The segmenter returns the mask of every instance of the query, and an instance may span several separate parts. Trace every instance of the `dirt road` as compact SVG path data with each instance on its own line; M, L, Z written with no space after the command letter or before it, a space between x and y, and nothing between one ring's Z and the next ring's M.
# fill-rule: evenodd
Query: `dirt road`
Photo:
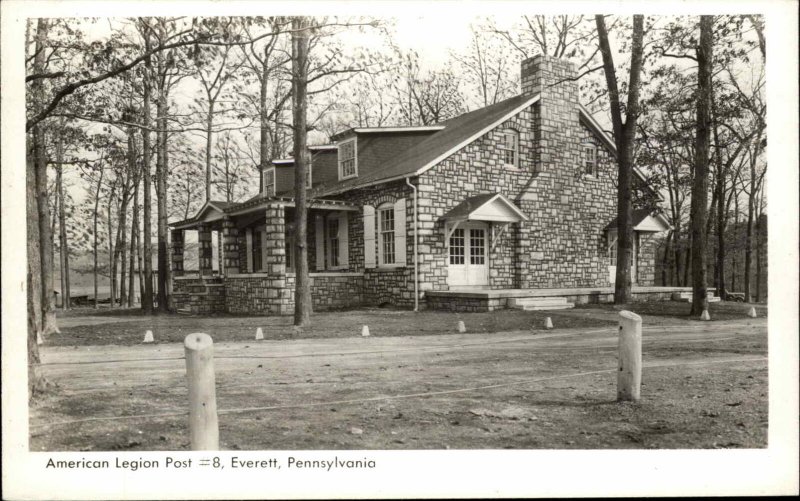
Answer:
M216 343L215 358L222 448L230 449L625 448L765 447L767 422L766 320L760 319L720 323L645 327L643 338L644 375L641 404L616 404L616 328L607 328L428 336L316 339ZM31 409L31 450L178 450L187 448L185 371L182 344L115 346L43 347L42 356L44 375L60 384L58 391Z

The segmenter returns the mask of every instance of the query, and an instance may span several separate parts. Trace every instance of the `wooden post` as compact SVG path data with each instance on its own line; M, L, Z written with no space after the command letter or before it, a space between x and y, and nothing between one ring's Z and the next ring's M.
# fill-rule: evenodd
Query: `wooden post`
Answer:
M619 323L618 387L617 396L617 401L639 401L640 397L642 359L641 353L642 333L641 335L642 320L640 316L629 311L621 311Z
M215 377L213 361L213 340L209 335L202 333L194 333L187 336L184 343L189 394L189 421L191 450L219 450L219 436L215 389Z

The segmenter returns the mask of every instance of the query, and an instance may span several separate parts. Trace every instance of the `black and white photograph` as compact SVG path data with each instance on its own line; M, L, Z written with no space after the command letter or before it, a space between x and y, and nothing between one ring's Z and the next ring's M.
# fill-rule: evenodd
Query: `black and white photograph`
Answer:
M8 499L357 498L716 495L798 494L798 100L797 3L556 2L183 2L2 2L3 497Z

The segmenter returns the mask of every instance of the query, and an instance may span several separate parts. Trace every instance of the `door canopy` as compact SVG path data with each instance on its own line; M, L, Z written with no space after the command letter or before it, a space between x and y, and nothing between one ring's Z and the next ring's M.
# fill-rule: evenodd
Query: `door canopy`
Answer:
M490 193L474 196L466 199L442 217L449 222L475 221L509 223L515 223L529 219L522 211L504 196L499 193Z
M656 213L652 214L648 209L638 209L632 211L632 226L634 231L645 233L657 233L670 229L670 225L663 215ZM616 235L617 231L617 218L607 225L605 229L608 234Z

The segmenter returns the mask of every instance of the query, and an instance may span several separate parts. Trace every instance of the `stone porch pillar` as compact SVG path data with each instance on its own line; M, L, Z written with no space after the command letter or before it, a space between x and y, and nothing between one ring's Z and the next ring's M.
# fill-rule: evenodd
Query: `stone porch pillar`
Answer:
M198 254L199 272L200 276L212 276L212 234L210 226L206 225L202 225L198 227Z
M225 276L240 273L239 253L238 229L231 217L225 216L222 223L224 269Z
M171 246L172 250L171 265L172 275L175 277L184 275L184 230L176 230L171 230Z
M266 211L265 241L266 253L266 267L267 273L276 277L280 277L285 278L286 272L285 241L285 231L284 206L279 203L268 204Z

